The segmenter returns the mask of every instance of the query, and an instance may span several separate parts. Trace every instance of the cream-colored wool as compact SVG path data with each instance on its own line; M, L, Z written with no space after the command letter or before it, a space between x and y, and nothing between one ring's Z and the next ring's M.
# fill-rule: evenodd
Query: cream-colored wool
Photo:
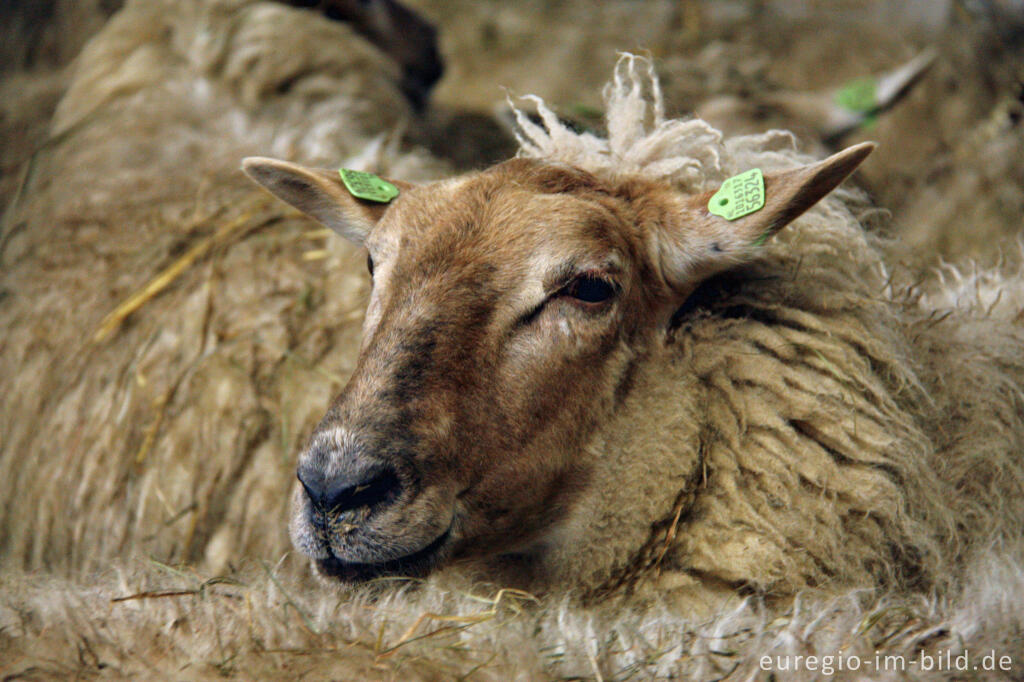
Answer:
M589 501L577 510L586 549L568 548L567 573L619 583L616 573L632 562L657 560L657 572L678 571L683 589L734 588L786 594L806 586L874 585L923 587L950 582L967 556L997 538L1021 541L1005 520L1024 516L1024 353L1024 328L1012 319L956 307L936 321L933 310L887 295L892 281L876 247L855 219L856 199L836 192L770 241L756 262L705 286L709 293L683 322L669 356L652 360L626 408L601 435L602 465ZM578 165L608 179L640 174L665 180L689 193L712 189L728 176L751 167L778 169L800 161L783 132L724 140L700 120L664 120L657 83L645 62L625 56L607 90L609 140L565 130L541 103L537 103L547 131L521 117L524 155ZM656 559L635 554L647 535L671 537L671 549ZM1020 279L1004 278L1006 296L1019 298ZM672 524L681 490L687 497L679 524ZM964 354L949 377L951 354ZM649 527L650 519L661 519L660 529Z
M111 89L111 99L67 124L19 206L27 226L10 234L4 252L0 385L3 582L0 642L3 674L51 675L96 672L127 676L312 676L507 677L755 676L763 654L887 650L914 655L919 647L994 647L1020 664L1020 554L1022 415L1021 323L972 308L939 312L892 288L890 272L857 222L858 197L838 191L767 244L758 262L710 283L677 332L676 355L637 379L650 388L594 446L609 454L602 487L619 498L593 496L580 506L576 524L590 524L596 541L583 548L565 548L589 585L612 583L649 539L659 549L674 526L670 550L638 580L637 609L613 602L586 608L553 594L518 617L507 593L496 617L458 588L496 600L496 588L463 586L456 568L418 590L339 596L300 577L292 558L273 582L259 568L242 571L246 586L208 584L200 595L152 595L194 589L252 556L273 564L287 548L283 525L295 450L352 367L366 282L358 252L307 233L311 225L264 203L226 172L228 147L248 151L250 126L187 137L188 125L150 143L110 135L147 111L177 122L176 91L150 100L156 80L134 92ZM690 192L707 189L746 167L785 168L803 160L784 133L725 140L701 122L663 121L645 64L627 57L607 94L611 142L572 133L549 121L548 132L524 124L524 154L577 164L603 175L652 174ZM189 247L240 215L247 226L134 314L104 343L89 342L104 315ZM809 584L843 595L832 603L805 596L768 610L756 600L699 621L687 599L695 577L711 589L782 594ZM95 178L100 158L120 147L138 150L137 165ZM145 556L202 565L199 577L135 563ZM211 170L186 182L167 170L197 158ZM683 483L697 490L679 525L669 523ZM665 456L704 459L704 467L684 472ZM847 589L880 584L895 591L888 599ZM322 245L332 252L326 267L302 257ZM16 576L15 567L53 573L47 578ZM258 140L299 139L294 127Z
M418 154L399 155L387 139L409 110L393 79L396 67L348 27L310 12L266 2L147 2L129 2L85 49L54 122L53 136L34 158L19 200L4 217L0 373L0 497L0 551L5 565L62 572L106 566L114 557L145 553L167 561L202 561L219 571L243 554L278 555L289 547L283 524L265 524L267 518L283 518L294 452L352 365L366 285L357 251L314 231L315 226L265 200L237 171L240 157L266 148L309 162L340 162L412 178L436 177L445 166ZM107 314L181 259L191 264L103 341L92 341ZM207 245L207 256L187 261L190 250Z
M193 115L180 118L178 126L197 125L197 117L205 134L217 132L248 145L268 144L279 154L321 161L336 160L360 148L369 135L392 129L410 114L398 85L401 76L396 65L347 25L278 3L241 0L146 1L129 2L104 28L101 35L89 43L77 61L74 81L56 111L52 129L57 135L88 119L92 112L133 106L164 119L168 105L183 111L190 104Z

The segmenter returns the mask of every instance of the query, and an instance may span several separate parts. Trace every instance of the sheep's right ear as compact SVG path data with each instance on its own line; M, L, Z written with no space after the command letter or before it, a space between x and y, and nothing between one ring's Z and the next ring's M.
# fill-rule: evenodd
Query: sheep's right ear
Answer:
M310 168L284 161L261 157L250 157L243 160L242 168L248 176L279 198L322 223L350 241L361 245L387 209L390 204L359 199L352 195L342 181L338 171ZM387 180L401 190L411 189L412 185L398 181Z
M710 202L714 200L724 205L728 200L714 190L700 195L674 198L671 202L660 230L655 233L655 242L662 271L667 283L681 295L686 296L707 277L752 259L763 242L816 203L845 179L874 149L874 143L863 143L846 149L820 162L763 176L763 189L760 193L761 207L730 220L712 211Z

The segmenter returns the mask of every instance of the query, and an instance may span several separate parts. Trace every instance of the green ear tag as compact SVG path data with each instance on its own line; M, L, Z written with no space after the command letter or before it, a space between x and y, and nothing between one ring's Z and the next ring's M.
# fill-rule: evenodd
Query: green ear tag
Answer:
M765 194L763 174L760 169L755 168L727 179L709 201L708 206L709 212L731 221L758 211L765 205Z
M836 104L849 111L859 113L868 113L874 111L877 107L877 84L875 78L866 77L849 81L838 90L835 97Z
M395 185L371 173L342 168L338 170L342 180L346 187L352 195L360 199L382 203L388 203L398 196L399 190Z

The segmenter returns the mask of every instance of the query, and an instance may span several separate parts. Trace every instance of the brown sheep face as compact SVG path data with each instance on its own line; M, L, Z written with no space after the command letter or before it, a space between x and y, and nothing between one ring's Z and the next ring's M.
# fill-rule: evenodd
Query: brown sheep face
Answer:
M705 277L749 258L760 238L780 228L838 184L871 149L863 145L816 165L765 178L768 203L759 213L730 222L707 213L710 194L684 198L663 185L641 180L606 183L578 169L519 159L462 178L418 187L401 184L401 195L389 204L366 203L349 195L336 174L265 159L247 159L245 171L272 192L367 248L373 283L358 362L350 381L317 427L299 461L291 527L294 544L313 559L322 574L351 582L383 575L422 575L448 560L528 552L569 513L598 463L585 445L631 392L631 377L656 344L665 343L673 311Z

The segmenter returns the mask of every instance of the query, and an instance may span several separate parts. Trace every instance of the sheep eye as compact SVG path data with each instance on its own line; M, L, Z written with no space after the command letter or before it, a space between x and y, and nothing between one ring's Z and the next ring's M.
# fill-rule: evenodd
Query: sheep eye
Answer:
M615 295L617 289L609 282L596 276L584 275L574 279L561 291L564 295L585 303L594 304L605 302Z
M369 273L372 279L374 272L374 264L371 256L367 255L367 268Z

